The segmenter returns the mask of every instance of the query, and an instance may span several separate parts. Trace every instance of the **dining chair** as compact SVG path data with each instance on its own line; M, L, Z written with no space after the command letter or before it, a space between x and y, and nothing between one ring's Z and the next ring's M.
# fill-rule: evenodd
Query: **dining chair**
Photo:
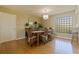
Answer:
M49 40L52 40L54 37L53 29L51 28L49 28L48 31L48 36Z
M32 29L30 28L29 27L26 31L28 36L27 38L27 42L29 46L33 46L31 45L36 42L36 35L35 37L32 33Z
M44 43L48 42L48 29L46 28L45 27L44 32L41 36L40 34L41 39Z

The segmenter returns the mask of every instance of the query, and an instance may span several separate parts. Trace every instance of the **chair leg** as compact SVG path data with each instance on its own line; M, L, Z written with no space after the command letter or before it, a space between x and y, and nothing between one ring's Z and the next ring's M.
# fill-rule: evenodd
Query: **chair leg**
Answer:
M28 43L28 46L31 47L32 47L32 44Z

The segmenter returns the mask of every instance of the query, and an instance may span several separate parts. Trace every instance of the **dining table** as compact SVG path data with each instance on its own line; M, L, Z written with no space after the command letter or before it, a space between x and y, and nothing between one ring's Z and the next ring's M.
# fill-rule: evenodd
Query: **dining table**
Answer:
M42 33L46 32L42 30L35 30L31 32L34 34L36 34L37 38L37 44L39 47L39 37Z

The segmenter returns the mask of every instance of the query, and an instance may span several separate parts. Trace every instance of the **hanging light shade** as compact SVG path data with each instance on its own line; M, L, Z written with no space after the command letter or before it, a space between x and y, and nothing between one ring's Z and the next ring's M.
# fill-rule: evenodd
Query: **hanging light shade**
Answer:
M46 20L48 19L48 9L46 7L43 11L43 19Z
M43 19L46 20L48 19L48 15L46 13L44 16L43 14Z

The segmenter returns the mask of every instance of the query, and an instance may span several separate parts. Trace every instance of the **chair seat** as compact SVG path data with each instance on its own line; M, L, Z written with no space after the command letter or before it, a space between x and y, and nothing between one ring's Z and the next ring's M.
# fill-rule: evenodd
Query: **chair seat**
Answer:
M44 43L48 42L48 35L40 35L41 39Z
M28 42L30 42L30 41L35 39L36 37L37 36L33 36L28 38Z
M48 39L48 35L42 35L40 36L46 38L47 41Z

